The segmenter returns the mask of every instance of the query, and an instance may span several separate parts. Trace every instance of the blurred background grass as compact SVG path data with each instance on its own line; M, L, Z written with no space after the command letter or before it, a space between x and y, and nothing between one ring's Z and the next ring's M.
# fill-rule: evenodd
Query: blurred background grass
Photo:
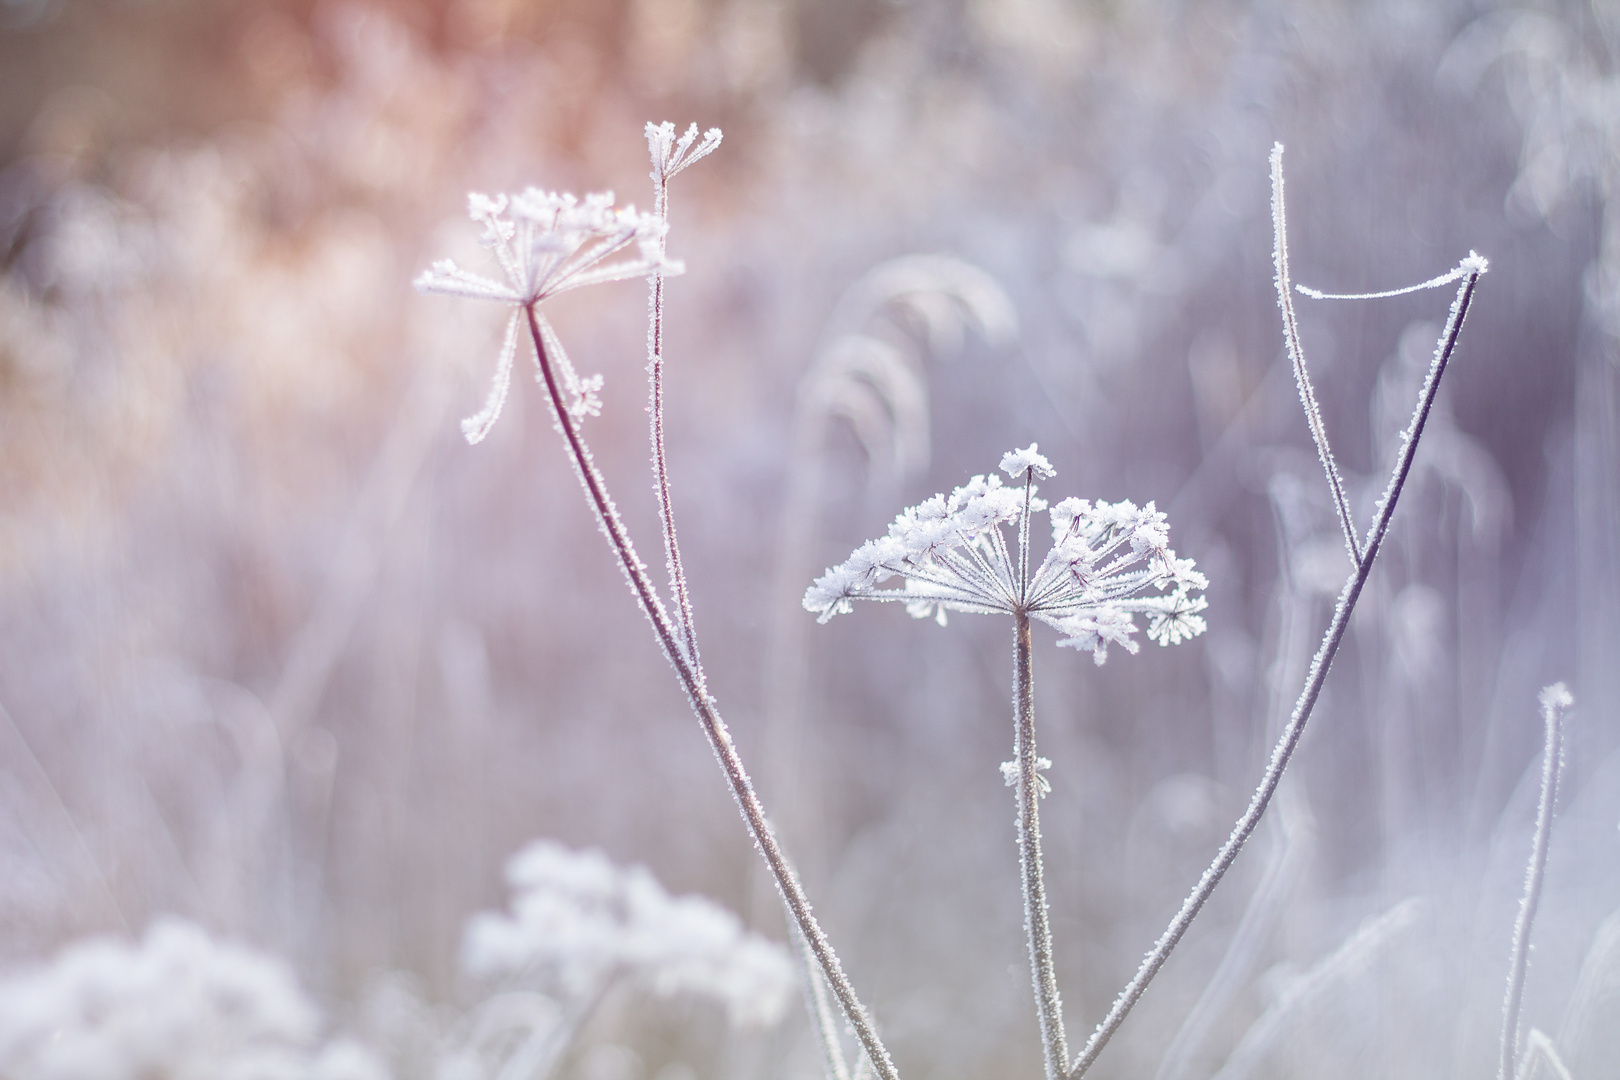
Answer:
M1043 749L1054 761L1046 830L1062 989L1078 1032L1104 1010L1243 806L1347 566L1284 361L1271 281L1266 153L1286 143L1295 280L1348 292L1440 274L1473 247L1492 260L1395 527L1283 803L1099 1067L1101 1076L1147 1075L1230 956L1160 1080L1211 1073L1275 996L1369 916L1422 897L1421 923L1300 1014L1260 1067L1280 1075L1462 1075L1493 1061L1500 982L1533 808L1539 685L1566 678L1580 701L1528 1003L1529 1022L1557 1029L1598 922L1619 903L1617 375L1620 137L1614 8L1604 4L991 0L461 0L384 4L198 0L0 0L0 954L21 961L88 931L134 929L172 911L286 954L329 1003L355 1010L382 972L407 972L429 1001L451 1001L463 919L501 901L500 862L530 836L551 836L649 864L672 889L716 896L774 935L781 922L708 753L609 559L526 380L488 442L467 448L454 422L483 402L500 313L414 294L409 281L432 258L472 250L466 190L604 189L646 205L645 120L722 126L723 150L675 182L670 249L689 269L670 285L668 421L677 506L711 681L833 937L909 1076L1036 1075L1040 1058L1022 951L1011 801L996 767L1011 751L1004 625L962 617L944 631L879 609L819 629L796 605L804 584L906 506L1036 440L1058 468L1053 494L1156 502L1171 513L1172 544L1210 573L1210 633L1191 645L1093 665L1043 646L1036 657ZM1448 299L1434 293L1361 304L1300 303L1327 421L1366 524ZM606 410L590 432L647 555L656 548L644 468L644 296L626 283L547 306L579 367L607 374ZM815 1071L801 1020L767 1045L698 1066L752 1076ZM889 381L837 361L852 334L884 343ZM695 1050L646 1030L635 1071ZM1016 334L974 325L996 294L1016 313ZM905 290L868 273L916 254ZM976 302L945 256L988 274Z

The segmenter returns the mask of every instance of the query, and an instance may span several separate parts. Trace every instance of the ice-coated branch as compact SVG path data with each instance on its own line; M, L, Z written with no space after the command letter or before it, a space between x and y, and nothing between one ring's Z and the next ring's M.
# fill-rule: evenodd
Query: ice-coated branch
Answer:
M1293 286L1299 293L1313 299L1326 300L1364 300L1388 298L1415 293L1448 284L1465 276L1469 269L1467 265L1460 265L1449 272L1417 284L1387 290L1361 293L1329 293L1300 284Z
M1532 850L1526 873L1525 889L1514 931L1504 1008L1498 1080L1515 1080L1520 1053L1519 1024L1528 960L1530 936L1542 889L1553 814L1562 768L1562 724L1564 716L1573 705L1573 699L1565 685L1560 681L1544 688L1538 696L1546 729L1540 795Z
M1331 450L1306 364L1291 295L1282 166L1283 144L1276 143L1271 154L1271 168L1275 282L1282 317L1286 348L1294 371L1301 403L1333 496L1335 507L1347 547L1353 562L1359 563L1363 557L1357 542L1344 484Z
M1305 685L1250 802L1217 855L1086 1044L1069 1073L1069 1080L1077 1080L1087 1071L1171 954L1260 821L1302 736L1387 531L1442 378L1453 352L1480 276L1487 270L1487 261L1473 252L1459 264L1464 276L1438 342L1432 362L1383 496L1377 504L1377 515L1336 604L1334 614L1310 666ZM1281 145L1272 152L1280 301L1286 325L1292 317L1292 305L1286 298L1286 254L1282 228ZM1308 415L1314 410L1314 398L1302 376L1300 393ZM1341 525L1348 527L1348 515L1341 509ZM1347 543L1356 551L1354 537L1347 533ZM1303 367L1296 363L1296 373L1303 376ZM1331 468L1331 459L1324 456L1324 464ZM1317 443L1325 455L1326 442Z
M525 309L536 356L556 424L566 443L570 460L596 514L598 522L668 660L672 664L718 760L754 842L765 859L785 903L881 1080L898 1080L898 1074L864 1006L860 1002L826 936L815 919L804 891L781 849L713 698L707 693L703 676L681 643L680 631L663 605L596 468L573 413L568 409L561 380L552 362L537 314L532 304Z

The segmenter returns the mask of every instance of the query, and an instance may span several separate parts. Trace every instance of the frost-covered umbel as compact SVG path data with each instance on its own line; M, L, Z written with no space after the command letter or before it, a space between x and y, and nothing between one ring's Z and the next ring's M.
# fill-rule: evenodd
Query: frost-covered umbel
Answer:
M884 536L861 545L844 563L830 569L807 590L803 603L823 621L850 610L854 599L904 602L914 618L935 617L943 626L947 610L977 613L1026 613L1067 635L1058 644L1091 651L1097 664L1104 663L1109 643L1137 652L1135 614L1148 617L1148 637L1168 646L1204 632L1206 599L1192 595L1208 585L1190 559L1181 559L1169 548L1166 517L1153 506L1067 498L1049 508L1036 494L1034 478L1055 476L1055 471L1034 445L1005 454L1000 465L1020 486L1006 486L997 475L975 476L948 497L941 494L900 513ZM1029 569L1030 517L1043 511L1048 512L1053 538L1052 547L1038 568ZM1017 551L1010 547L1002 526L1018 525ZM905 579L901 588L877 587L894 576Z
M469 194L469 216L484 227L481 243L492 250L506 280L501 282L463 269L450 260L437 261L414 281L419 290L474 299L492 300L512 307L490 396L482 410L461 423L469 443L483 439L499 416L508 392L520 324L525 312L551 296L587 285L648 276L654 272L667 276L682 273L682 265L664 259L661 242L666 226L661 216L613 206L612 192L589 194L581 201L573 195L530 188L516 195ZM570 399L566 407L577 418L600 413L601 376L577 377L547 320L534 312L547 349L557 363ZM634 244L636 253L612 262Z
M387 1072L375 1056L348 1039L319 1045L320 1016L287 967L279 961L242 947L216 942L195 925L167 919L154 925L138 945L109 938L87 940L68 947L50 965L0 979L0 1075L9 1080L385 1080Z
M794 966L783 948L745 930L734 914L699 896L671 897L644 867L618 868L598 851L575 852L551 841L536 841L508 861L506 875L514 891L511 914L483 913L469 921L463 948L463 966L471 975L555 984L569 997L587 998L616 976L633 978L658 994L695 993L721 1002L735 1023L769 1025L779 1020L796 984Z

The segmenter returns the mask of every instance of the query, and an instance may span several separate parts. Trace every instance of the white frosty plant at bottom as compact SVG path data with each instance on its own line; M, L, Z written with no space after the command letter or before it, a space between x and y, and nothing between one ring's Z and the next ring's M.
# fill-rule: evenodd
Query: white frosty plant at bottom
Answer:
M1148 637L1164 645L1177 644L1205 631L1203 590L1208 583L1190 559L1178 559L1168 545L1167 519L1151 502L1140 508L1130 501L1111 503L1069 497L1050 507L1036 496L1035 478L1055 476L1055 470L1034 445L1004 454L1000 467L1022 486L1005 486L997 474L975 476L948 496L938 494L898 515L885 536L863 543L844 563L831 568L806 591L803 603L823 621L851 610L851 600L901 601L915 618L934 617L943 626L947 612L1024 614L1053 626L1065 635L1058 644L1092 652L1097 665L1105 662L1110 643L1135 653L1136 614L1148 618ZM1047 512L1054 542L1039 567L1030 572L1028 544L1032 515ZM1019 527L1016 551L1002 530L1007 524ZM895 576L904 579L901 588L878 587Z
M572 998L589 998L616 977L628 977L661 995L692 993L720 1002L735 1023L771 1025L780 1018L796 986L795 968L785 949L743 928L735 914L698 896L671 897L645 867L618 868L598 851L574 852L552 841L536 841L512 857L505 870L514 894L511 914L483 913L469 921L463 947L463 966L472 976L544 983Z
M320 1044L321 1016L283 962L241 946L218 942L194 924L168 918L153 925L138 945L108 937L84 940L67 947L49 965L0 977L0 1075L10 1080L386 1080L387 1070L376 1056L349 1039Z

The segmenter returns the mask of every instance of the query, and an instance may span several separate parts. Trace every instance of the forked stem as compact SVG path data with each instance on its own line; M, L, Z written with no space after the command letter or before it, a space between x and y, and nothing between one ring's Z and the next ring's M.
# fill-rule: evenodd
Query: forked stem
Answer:
M892 1060L878 1037L870 1017L856 995L774 835L727 728L706 688L700 667L682 646L680 632L664 607L595 466L573 415L569 413L556 370L547 352L533 303L524 308L537 360L557 426L566 443L571 462L589 498L601 528L618 559L632 591L652 625L660 645L675 670L721 766L750 834L766 861L784 901L881 1080L899 1080Z
M1382 544L1442 378L1451 357L1480 275L1486 270L1484 260L1472 254L1462 263L1463 277L1395 465L1353 572L1343 587L1331 621L1312 663L1302 692L1248 806L1216 856L1083 1049L1067 1077L1076 1080L1085 1074L1168 958L1259 823L1300 740L1320 694L1327 672L1347 629L1349 620ZM1315 395L1307 395L1308 383L1301 378L1301 394L1309 415ZM1323 431L1319 445L1326 465L1332 461ZM1278 197L1277 229L1282 238L1281 201ZM1280 179L1280 153L1274 153L1275 176ZM1278 274L1279 289L1287 282L1284 274ZM1347 533L1347 541L1355 551L1354 537ZM1321 425L1313 423L1313 438ZM1284 304L1285 319L1292 305ZM1336 472L1330 468L1330 484ZM1348 527L1347 515L1340 524ZM1286 245L1280 237L1279 251Z
M1017 820L1026 932L1043 1049L1047 1080L1060 1080L1066 1073L1068 1054L1060 998L1056 981L1054 951L1043 879L1043 865L1038 816L1041 781L1035 745L1031 635L1029 615L1021 610L1015 613L1015 660L1014 701L1015 705L1018 815Z

